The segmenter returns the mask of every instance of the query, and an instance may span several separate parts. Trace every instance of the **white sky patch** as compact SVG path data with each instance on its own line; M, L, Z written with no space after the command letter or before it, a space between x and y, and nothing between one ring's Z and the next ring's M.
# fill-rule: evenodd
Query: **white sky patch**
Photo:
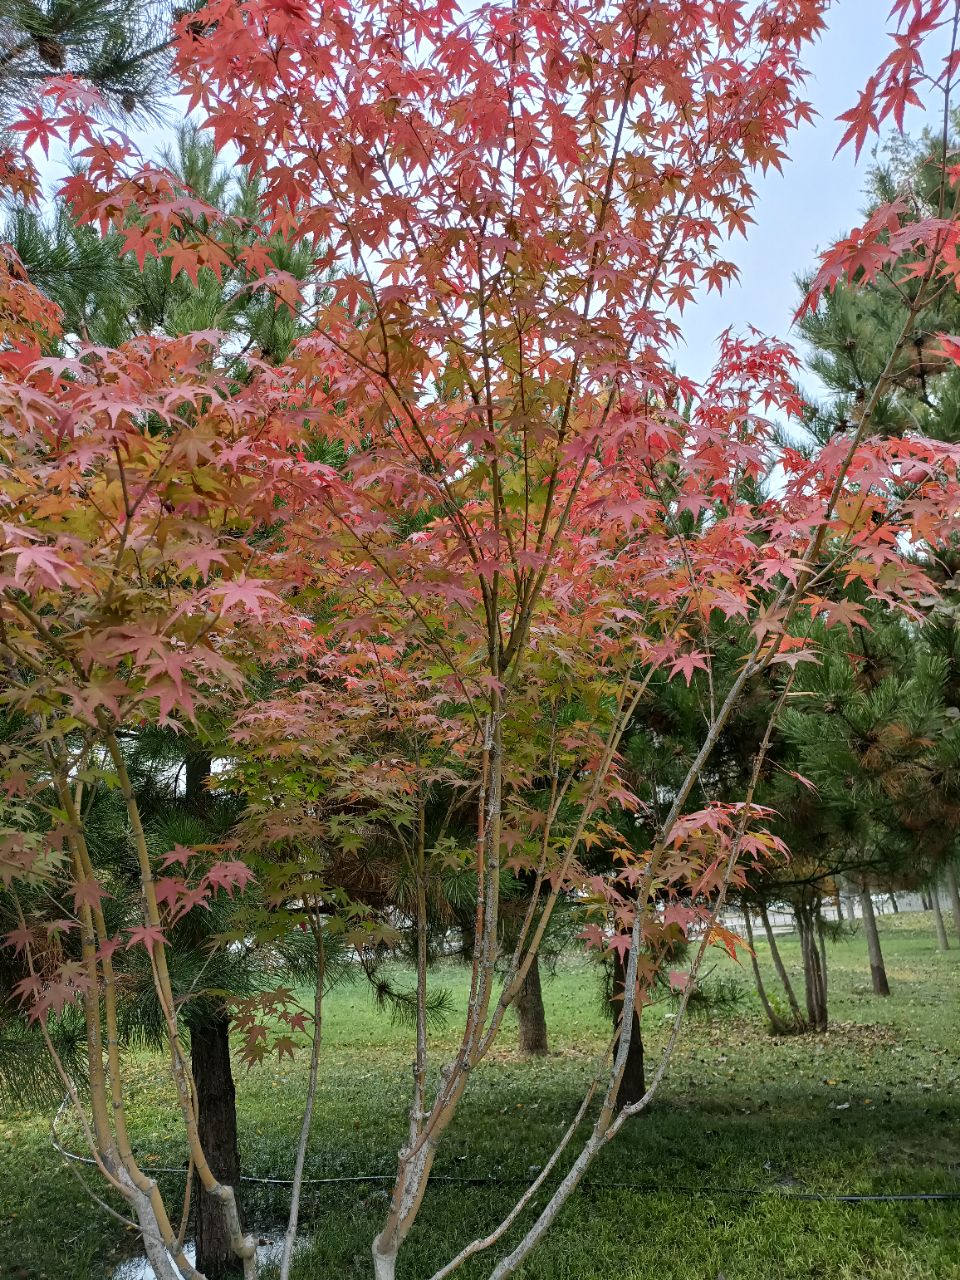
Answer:
M753 181L757 194L749 236L720 245L740 270L740 278L719 294L702 289L678 319L683 332L675 357L680 372L699 382L708 377L716 361L718 335L728 327L741 334L751 325L768 336L799 342L791 321L800 298L794 277L814 267L818 254L859 222L864 201L863 191L871 161L866 151L855 164L852 147L833 155L844 129L835 118L855 104L860 89L890 49L885 0L834 0L825 34L806 54L810 75L803 92L819 114L813 124L802 125L790 138L784 172L755 173ZM161 122L127 129L146 160L158 160L163 149L175 143L176 128L187 116L185 97L173 98ZM49 197L67 169L66 148L53 146L48 160L37 147L34 152ZM917 133L933 119L916 108L907 111L906 131ZM801 376L812 395L822 390L806 369ZM226 150L220 155L223 163L235 162L236 154Z
M837 117L855 105L861 88L889 51L886 17L890 6L883 0L837 0L829 12L827 30L805 58L810 74L803 93L819 114L812 124L803 124L788 141L788 160L781 175L774 170L755 178L757 197L747 238L732 242L729 255L740 269L740 279L721 294L703 292L682 315L683 340L676 356L681 370L699 381L709 374L715 360L717 335L730 325L738 333L751 324L767 335L800 343L791 321L800 299L795 277L815 267L818 254L862 221L863 190L871 163L866 148L856 164L852 146L834 156L844 130ZM916 134L937 120L912 107L906 114L905 131ZM811 394L822 390L811 375L805 373Z

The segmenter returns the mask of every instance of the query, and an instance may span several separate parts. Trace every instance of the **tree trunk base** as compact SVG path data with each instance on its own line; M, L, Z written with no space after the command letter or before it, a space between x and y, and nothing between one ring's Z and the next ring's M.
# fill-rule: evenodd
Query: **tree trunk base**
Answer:
M374 1280L394 1280L396 1271L396 1253L381 1253L375 1243L373 1248Z
M191 1027L191 1065L196 1089L199 1137L213 1174L223 1184L238 1188L240 1171L235 1094L230 1058L229 1033L229 1017L224 1009L196 1021ZM242 1265L233 1250L227 1217L222 1203L202 1189L198 1182L195 1188L196 1269L211 1280L242 1274Z
M816 905L808 903L797 904L795 912L800 939L804 970L805 999L809 1029L821 1033L827 1029L828 1019L826 989L825 952L820 945Z
M638 1012L634 1008L627 1057L616 1100L616 1104L619 1109L638 1103L642 1100L646 1091L644 1057L640 1018ZM611 1005L615 1026L619 1025L623 1004L625 981L625 966L618 951L613 958L613 977Z
M949 949L949 942L939 895L939 886L935 885L931 891L931 901L935 924L938 949L945 952Z
M953 921L954 934L960 939L960 884L958 880L956 869L951 863L946 868L945 876L950 898Z
M538 957L535 955L516 999L516 1003L519 1025L519 1045L521 1054L540 1057L548 1055L548 1037Z

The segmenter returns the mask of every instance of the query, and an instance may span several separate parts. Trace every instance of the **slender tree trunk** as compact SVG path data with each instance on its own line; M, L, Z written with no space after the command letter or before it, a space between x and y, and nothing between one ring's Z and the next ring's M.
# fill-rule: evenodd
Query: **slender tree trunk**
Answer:
M826 986L822 959L818 944L814 908L808 903L796 906L796 916L799 930L804 969L805 993L808 1025L815 1031L825 1031L827 1026Z
M760 903L760 913L771 955L775 968L786 995L797 1026L802 1029L806 1023L795 992L778 947L765 903Z
M630 1040L626 1062L616 1101L618 1107L628 1106L639 1101L645 1093L644 1053L639 1013L634 1006L629 1032ZM615 1028L619 1021L623 1010L626 972L621 952L616 951L613 958L613 974L611 1004Z
M240 1169L234 1084L230 1059L229 1034L230 1020L223 1007L190 1024L191 1064L196 1090L199 1136L213 1173L218 1180L239 1190ZM197 1184L194 1191L197 1270L212 1278L238 1274L241 1265L231 1246L229 1228L223 1205ZM184 798L190 808L202 814L209 800L206 786L212 767L211 757L200 749L186 754Z
M833 899L837 915L837 920L841 921L845 920L841 894L839 888L835 886L833 894Z
M931 910L931 906L930 895L925 890L921 890L920 894L921 900L922 910L927 911Z
M818 1029L819 1013L819 999L815 973L811 954L812 950L812 939L807 924L801 921L798 914L798 920L804 980L804 990L806 1009L806 1019L809 1026L814 1029Z
M900 909L895 894L891 892L889 895L889 900L894 914L899 914Z
M953 921L954 933L960 937L960 885L958 879L956 867L952 864L948 864L945 871L945 877L950 896Z
M208 795L205 785L212 771L212 760L209 755L201 752L187 753L184 764L184 799L188 806L198 811L203 811Z
M860 892L860 898L869 957L873 990L875 995L890 996L890 990L881 949L879 934L871 894L865 889Z
M548 1052L548 1041L547 1026L543 1001L539 957L535 956L516 998L516 1006L519 1024L519 1041L521 1053L530 1056L546 1056Z
M938 948L941 952L949 950L949 943L939 897L939 886L935 884L931 888L930 895L934 916Z
M280 1264L280 1280L289 1280L298 1230L300 1202L305 1164L316 1097L319 1062L322 1034L322 1016L325 970L325 955L322 930L314 923L317 970L315 980L312 1042L306 1096L291 1188L290 1207L286 1232L283 1241Z
M752 925L749 908L743 907L743 913L748 945L750 949L751 964L758 996L771 1027L776 1033L781 1033L787 1029L784 1024L771 1005L763 980L755 950Z
M828 991L828 974L826 944L826 934L822 912L822 904L818 903L816 910L816 922L818 953L820 964L821 984L824 1003L826 1003Z
M229 1053L229 1015L222 1009L191 1025L191 1064L196 1090L199 1136L213 1173L220 1182L239 1188L240 1167L234 1084ZM222 1204L199 1186L195 1187L197 1270L211 1278L239 1274L240 1263L232 1249L228 1224Z

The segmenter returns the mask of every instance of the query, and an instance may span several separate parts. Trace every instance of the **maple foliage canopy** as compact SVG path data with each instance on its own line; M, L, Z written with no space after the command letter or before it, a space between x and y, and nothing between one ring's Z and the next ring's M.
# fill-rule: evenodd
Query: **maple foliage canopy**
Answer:
M817 451L791 447L771 419L800 417L793 352L759 333L721 336L714 373L698 386L675 368L684 305L734 279L728 239L750 227L754 176L786 159L790 132L812 115L803 95L805 49L823 28L827 0L603 0L486 4L217 0L180 21L177 74L204 127L261 182L255 236L140 156L82 85L59 79L19 125L25 146L64 138L82 163L61 186L79 220L121 231L125 253L168 259L171 275L234 272L238 286L295 313L304 336L279 366L215 333L137 337L116 350L66 344L55 312L5 256L0 294L3 423L0 528L1 647L9 674L4 696L22 731L5 747L4 880L53 887L70 905L51 947L47 919L22 917L9 941L28 968L21 989L37 1020L79 996L91 1028L92 1150L174 1263L189 1275L158 1194L137 1166L123 1127L123 1067L110 1051L114 957L120 947L147 947L164 1012L189 1149L209 1193L231 1198L203 1168L165 957L168 925L219 892L242 893L252 874L233 848L190 880L151 854L124 762L121 737L153 722L197 730L209 714L228 725L220 741L243 791L269 904L352 927L383 906L383 880L365 901L351 857L367 838L406 863L416 889L400 903L418 936L417 1047L409 1131L374 1265L385 1279L416 1216L437 1146L535 956L559 894L573 886L593 917L585 937L627 957L626 1018L677 931L736 945L712 927L725 891L751 860L782 854L750 792L686 811L701 770L749 681L766 688L772 709L757 772L797 662L809 659L811 620L850 626L861 619L850 588L916 618L937 594L927 568L960 519L956 449L918 435L874 436L870 424L882 381L858 419ZM648 848L638 853L609 816L638 807L622 776L618 748L655 672L703 688L704 742ZM427 1098L425 914L430 883L454 864L474 877L476 916L469 1013L432 1102ZM922 289L956 285L956 224L946 215L917 224L900 202L829 252L810 296L913 255ZM122 788L140 861L144 921L119 938L107 926L77 800L98 766ZM948 101L956 64L957 5L897 0L895 49L846 121L853 145L916 100L926 40L953 32L939 84ZM500 880L506 869L527 873L533 889L501 981ZM741 667L729 687L714 687L713 654L721 624L741 637ZM620 1052L584 1161L613 1135ZM309 249L315 265L304 282L281 268L287 248ZM608 847L619 872L587 876L581 854ZM6 157L7 186L33 192L28 159ZM507 1275L536 1239L536 1228L494 1273ZM46 826L24 820L52 786ZM254 1247L231 1222L249 1275Z

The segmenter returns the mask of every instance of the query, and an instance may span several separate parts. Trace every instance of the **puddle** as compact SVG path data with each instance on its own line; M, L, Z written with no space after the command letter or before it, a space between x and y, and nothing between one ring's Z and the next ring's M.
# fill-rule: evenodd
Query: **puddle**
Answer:
M111 1280L156 1280L154 1270L145 1256L125 1260L113 1271ZM257 1258L260 1265L279 1260L283 1237L281 1233L269 1236L259 1235L258 1240ZM195 1261L195 1244L189 1240L184 1247L184 1253L192 1265Z

